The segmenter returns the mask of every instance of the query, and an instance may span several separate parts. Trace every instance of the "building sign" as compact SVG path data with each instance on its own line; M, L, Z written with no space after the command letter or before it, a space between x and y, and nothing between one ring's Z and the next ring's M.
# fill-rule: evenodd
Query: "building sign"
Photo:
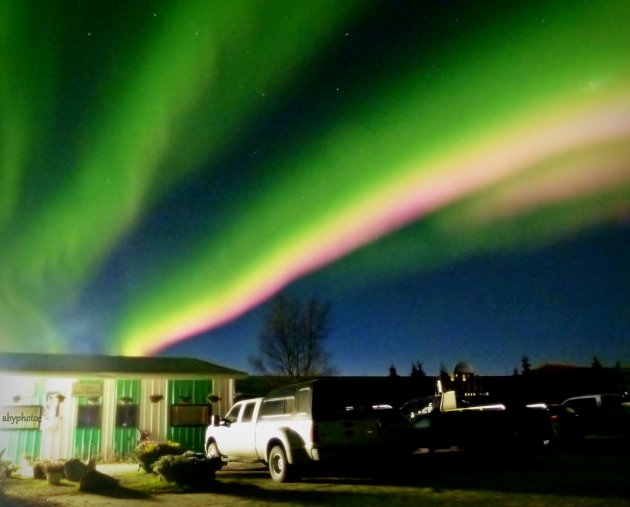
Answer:
M42 406L20 405L14 405L12 406L0 406L0 430L13 429L39 429L42 418Z
M72 396L77 397L81 396L88 397L100 397L102 394L103 386L102 382L94 382L90 383L86 382L75 382L72 386Z

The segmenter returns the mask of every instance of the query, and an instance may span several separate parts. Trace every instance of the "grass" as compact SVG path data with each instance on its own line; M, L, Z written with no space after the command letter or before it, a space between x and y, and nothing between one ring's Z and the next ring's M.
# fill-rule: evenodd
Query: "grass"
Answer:
M6 479L0 482L0 506L5 504L1 501L5 497L19 499L27 505L27 502L37 503L63 495L85 495L86 493L80 491L78 483L62 479L60 485L51 485L46 481L15 475L10 479ZM127 473L114 476L119 480L119 489L111 492L109 496L121 498L134 498L149 497L156 494L167 493L175 493L182 490L174 484L170 484L160 480L157 476L140 471Z
M289 484L273 483L265 470L233 470L218 473L216 481L210 483L207 491L192 491L161 481L156 476L131 469L118 476L120 488L105 498L80 492L76 483L65 481L59 486L49 486L46 481L18 478L4 480L0 485L0 505L33 505L28 503L49 501L46 505L59 505L65 498L78 496L77 501L90 500L94 506L107 505L117 506L138 505L132 499L146 500L158 496L167 505L185 504L189 507L242 502L248 505L320 505L329 504L366 507L387 505L432 507L449 505L466 506L487 505L556 507L560 505L583 507L610 506L630 506L630 486L626 477L630 462L630 454L627 449L602 452L582 449L577 451L549 452L533 463L504 462L500 460L481 460L476 456L463 453L448 453L415 457L407 466L387 466L388 473L376 474L364 471L356 473L345 470L326 470L306 476L301 482ZM20 503L8 504L7 499L20 499Z

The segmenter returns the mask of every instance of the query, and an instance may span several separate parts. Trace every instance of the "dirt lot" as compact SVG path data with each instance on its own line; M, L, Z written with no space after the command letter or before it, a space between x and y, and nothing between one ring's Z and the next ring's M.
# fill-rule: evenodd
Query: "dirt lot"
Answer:
M220 472L204 491L183 491L160 482L154 477L138 471L135 465L101 465L100 470L120 479L120 488L105 496L79 492L76 484L65 481L59 486L50 486L41 481L15 478L1 483L0 505L4 507L49 506L88 507L179 506L194 507L228 505L234 506L289 505L320 505L329 504L367 507L388 505L431 506L515 505L630 506L630 485L627 480L627 473L630 468L630 450L627 445L621 446L608 444L567 451L546 452L533 463L483 459L478 456L458 452L416 455L405 464L388 464L379 474L369 469L345 469L314 471L296 484L274 484L264 469L257 467L230 467Z

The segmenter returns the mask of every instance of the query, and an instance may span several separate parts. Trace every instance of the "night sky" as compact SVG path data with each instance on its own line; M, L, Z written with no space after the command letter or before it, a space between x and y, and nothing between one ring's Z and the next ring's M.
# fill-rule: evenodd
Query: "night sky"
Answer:
M16 352L64 352L193 356L247 371L270 299L280 291L297 298L315 297L332 305L328 345L333 364L341 374L386 374L393 363L403 375L419 360L429 375L467 359L482 374L510 374L525 353L534 366L550 361L589 365L594 355L605 365L630 364L630 59L630 4L626 0L530 2L409 1L54 1L2 0L0 12L0 350Z

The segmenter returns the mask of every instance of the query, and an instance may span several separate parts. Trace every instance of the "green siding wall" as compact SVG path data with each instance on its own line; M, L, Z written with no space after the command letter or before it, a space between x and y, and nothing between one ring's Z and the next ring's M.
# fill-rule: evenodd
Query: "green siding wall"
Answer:
M73 456L80 459L85 460L89 458L96 458L100 455L102 441L101 428L103 423L102 402L102 395L95 401L100 407L100 417L88 427L81 427L78 419L75 431ZM91 406L91 401L90 397L80 395L77 399L78 412L81 407ZM80 384L99 384L102 392L103 382L101 379L79 379Z
M97 458L100 453L101 445L101 430L97 428L77 428L75 432L74 453L74 457L78 458L85 461L89 458ZM90 448L90 443L91 445L91 451Z
M41 431L36 428L31 430L12 430L5 432L5 438L3 438L3 445L6 450L3 459L10 460L19 465L22 458L29 455L32 459L36 459L40 457L41 439Z
M122 426L118 425L118 417L116 417L116 426L114 430L113 446L114 452L118 458L126 458L132 456L138 439L138 423L139 413L136 412L136 424ZM117 379L115 386L115 394L117 402L116 411L128 409L120 402L121 398L130 398L129 407L137 407L140 397L140 380L136 379Z
M187 403L194 404L208 404L208 395L213 393L213 384L212 380L173 380L168 382L168 394L167 396L169 407L175 404ZM185 449L200 452L204 451L204 446L205 426L171 426L169 421L167 436L169 440L180 443Z
M169 406L175 404L183 403L198 404L203 404L208 403L207 396L213 392L213 381L209 380L172 380L168 382L168 398ZM187 398L185 400L181 398Z
M178 426L178 427L169 427L169 440L180 443L184 449L202 453L204 450L205 427L194 427Z

